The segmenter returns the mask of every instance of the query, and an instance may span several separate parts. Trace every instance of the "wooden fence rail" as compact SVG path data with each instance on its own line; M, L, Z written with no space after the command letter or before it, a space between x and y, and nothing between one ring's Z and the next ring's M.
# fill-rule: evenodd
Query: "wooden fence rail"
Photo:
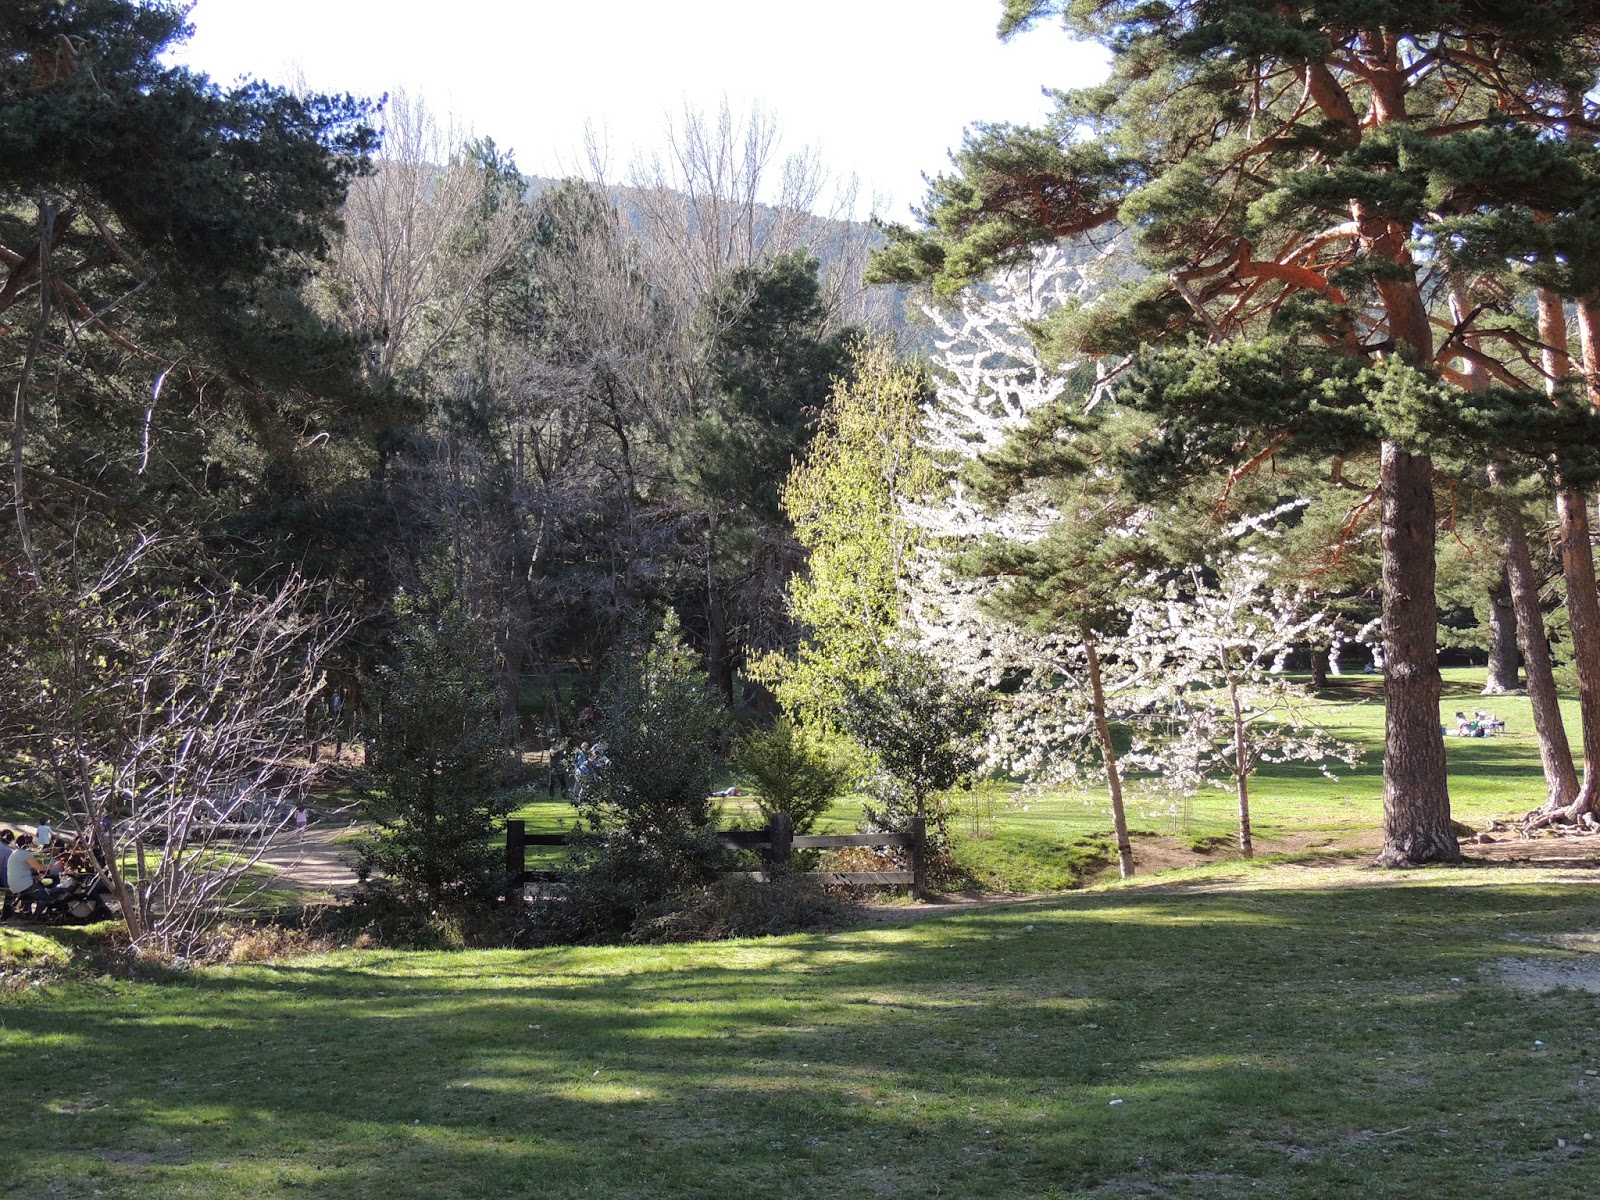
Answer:
M768 870L752 874L764 879L768 872L789 868L794 849L816 849L906 847L911 870L852 872L823 871L811 872L827 883L860 886L909 886L914 896L922 899L926 890L926 832L924 818L912 818L908 832L831 835L795 835L788 817L779 813L765 829L720 832L717 840L728 849L747 849L760 851ZM523 820L506 821L506 869L513 886L555 876L552 872L526 870L526 850L530 847L560 847L568 844L568 834L529 834Z

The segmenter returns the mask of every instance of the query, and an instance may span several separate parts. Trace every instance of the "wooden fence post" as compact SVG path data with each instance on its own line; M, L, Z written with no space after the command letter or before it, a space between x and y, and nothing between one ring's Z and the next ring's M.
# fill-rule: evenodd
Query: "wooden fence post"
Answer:
M913 816L910 822L910 832L912 836L911 854L913 878L912 892L914 897L919 900L925 897L927 883L926 860L926 819L922 816Z
M524 820L507 820L506 825L506 867L509 887L520 888L525 880L526 825Z
M788 814L779 812L772 816L768 829L769 845L766 856L769 872L774 874L786 870L790 863L794 833L792 821Z

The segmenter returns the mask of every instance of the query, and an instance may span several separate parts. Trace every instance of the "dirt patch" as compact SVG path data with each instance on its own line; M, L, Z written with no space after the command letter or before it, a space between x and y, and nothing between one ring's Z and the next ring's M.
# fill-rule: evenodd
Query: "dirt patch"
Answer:
M109 1164L123 1166L174 1165L186 1164L192 1156L182 1150L168 1150L145 1151L133 1150L112 1150L103 1152L101 1158Z
M1600 994L1600 932L1580 931L1571 933L1544 935L1532 940L1570 953L1563 955L1503 959L1484 971L1495 981L1513 990L1534 993L1544 993L1564 989Z
M1479 838L1494 839L1486 842L1471 838L1462 840L1463 854L1474 860L1498 864L1528 863L1542 865L1600 869L1600 833L1567 829L1541 830L1527 836L1514 829L1502 829L1479 834Z
M1525 959L1503 959L1491 969L1494 980L1516 992L1545 993L1563 989L1600 994L1600 959L1586 957L1582 959L1547 958Z

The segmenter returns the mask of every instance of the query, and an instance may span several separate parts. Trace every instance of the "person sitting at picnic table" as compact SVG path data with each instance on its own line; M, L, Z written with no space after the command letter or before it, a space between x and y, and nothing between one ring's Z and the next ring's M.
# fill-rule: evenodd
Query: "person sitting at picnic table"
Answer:
M1505 721L1491 713L1480 710L1475 710L1476 725L1487 735L1493 735L1505 732Z
M6 884L20 912L24 902L37 908L47 906L59 895L70 889L70 884L59 884L54 888L47 887L40 879L50 868L41 859L34 844L34 836L25 833L18 836L6 864Z

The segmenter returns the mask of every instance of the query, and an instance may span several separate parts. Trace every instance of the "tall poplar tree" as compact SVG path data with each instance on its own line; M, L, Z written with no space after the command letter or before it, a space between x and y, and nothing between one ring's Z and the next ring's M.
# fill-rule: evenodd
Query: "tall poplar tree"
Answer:
M1549 467L1560 448L1595 444L1588 412L1550 402L1526 375L1503 371L1492 391L1469 394L1461 363L1485 352L1514 358L1530 344L1507 336L1504 313L1488 306L1453 321L1446 310L1438 244L1457 203L1491 214L1506 199L1470 177L1445 186L1446 165L1459 165L1471 142L1537 137L1588 119L1568 99L1591 63L1596 19L1581 5L1384 2L1262 3L1249 0L1006 0L1002 37L1047 17L1111 50L1111 75L1103 85L1058 93L1056 114L1043 130L981 125L969 133L952 172L932 182L923 232L897 228L875 264L878 279L925 280L947 293L1056 239L1128 232L1148 273L1096 304L1063 313L1048 334L1062 350L1130 364L1118 397L1154 415L1151 437L1123 461L1130 482L1150 493L1209 471L1234 482L1287 453L1378 456L1386 672L1385 837L1378 861L1387 865L1456 860L1439 715L1435 586L1435 459L1483 463L1494 452L1525 467Z

